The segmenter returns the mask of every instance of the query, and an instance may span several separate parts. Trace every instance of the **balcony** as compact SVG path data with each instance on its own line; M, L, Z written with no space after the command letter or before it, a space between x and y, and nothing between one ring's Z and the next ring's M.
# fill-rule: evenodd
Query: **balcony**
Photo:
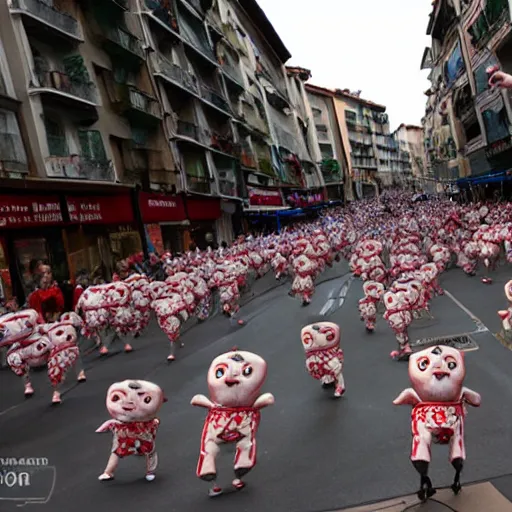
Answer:
M196 78L192 74L171 62L161 56L157 56L155 65L156 75L160 75L169 82L188 92L199 95L199 91Z
M81 180L100 181L115 181L115 173L111 162L94 160L81 156L75 154L66 156L50 156L45 159L45 164L47 176L51 178L64 178ZM48 137L50 143L51 137ZM63 147L62 149L68 149Z
M147 9L146 14L150 14L154 21L163 26L172 34L176 37L179 33L179 27L175 13L171 10L172 3L170 2L165 3L160 0L145 0L145 4Z
M102 34L104 37L103 45L105 49L114 59L118 59L120 64L127 66L131 69L139 66L145 58L145 54L140 40L129 32L119 27L105 27Z
M343 176L341 167L338 161L333 159L327 159L322 161L321 166L321 170L324 180L326 184L331 183L339 183L343 181Z
M257 169L257 164L256 159L249 146L246 142L241 145L240 155L241 165L247 168L252 169Z
M120 99L113 103L119 114L123 115L137 126L154 126L160 122L161 118L160 106L157 100L133 86L129 85L118 85L118 96Z
M221 68L225 76L237 87L241 89L245 89L243 80L242 76L239 71L234 65L230 64L226 61L219 63L221 64Z
M214 133L205 132L205 136L209 136L209 144L211 148L215 150L230 156L234 158L239 158L240 152L241 150L239 145L234 143L232 138L224 136Z
M186 178L188 191L205 194L210 194L211 190L210 180L206 177L193 176L187 173Z
M231 109L228 103L220 94L210 87L204 84L200 84L200 95L203 100L208 104L226 115L231 116L232 114Z
M0 172L28 173L27 158L23 141L20 135L11 133L0 133Z
M60 71L50 71L48 72L36 73L39 84L30 86L29 91L29 95L41 94L43 100L47 101L66 109L71 109L75 111L82 111L82 114L93 119L97 119L97 98L96 89L93 83L85 83L70 79L69 75Z
M199 128L194 124L184 121L178 121L177 126L177 134L180 136L189 138L199 142L200 141L199 132Z
M218 181L219 193L220 195L230 197L237 197L238 195L237 190L237 186L236 182L228 179L224 179L219 177Z
M11 13L19 13L25 16L24 24L28 27L41 32L41 34L46 34L47 40L49 32L46 28L52 28L55 32L51 35L58 35L67 39L71 39L79 42L83 41L83 35L78 21L70 15L64 12L57 10L48 3L41 0L12 0L11 7Z

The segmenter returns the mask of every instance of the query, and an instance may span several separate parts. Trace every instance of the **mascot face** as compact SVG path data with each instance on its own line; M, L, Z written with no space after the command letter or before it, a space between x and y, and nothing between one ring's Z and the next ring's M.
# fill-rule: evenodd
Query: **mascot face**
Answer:
M328 322L320 322L318 323L309 325L303 328L301 332L301 340L305 351L328 348L335 346L339 346L340 342L340 327L336 324Z
M422 401L429 402L443 402L458 401L460 397L465 376L465 366L463 353L450 347L442 346L435 346L414 354L410 357L409 364L409 376L414 389Z
M107 409L113 418L124 423L129 422L137 422L148 421L155 418L161 406L165 399L162 389L157 385L150 382L139 380L125 380L125 381L112 384L107 393L106 403Z
M208 387L212 401L226 407L251 407L256 400L264 383L267 372L267 365L264 359L253 353L242 351L233 351L221 355L214 359L210 366L207 376Z

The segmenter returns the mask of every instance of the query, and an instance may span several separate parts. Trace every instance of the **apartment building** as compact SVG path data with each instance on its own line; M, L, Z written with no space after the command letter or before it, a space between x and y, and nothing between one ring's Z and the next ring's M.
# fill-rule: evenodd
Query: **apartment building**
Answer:
M311 130L310 141L313 155L321 170L326 187L329 200L352 199L350 174L344 145L334 106L334 91L310 84L306 84L306 89L309 104L311 108L310 121Z
M427 180L426 167L426 160L424 148L424 136L422 127L413 125L402 124L394 131L393 136L398 145L398 151L396 154L396 160L393 164L392 172L399 174L407 183L421 189L429 190L431 185L430 180Z
M80 268L99 269L109 277L118 259L143 249L185 251L193 240L202 249L213 239L230 241L243 229L244 217L250 214L320 203L326 198L323 177L311 148L311 115L304 84L310 75L305 69L284 67L291 55L255 0L9 0L0 4L0 110L1 214L2 269L9 272L18 297L24 294L31 260L44 259L53 263L57 280L72 278Z
M429 69L431 85L426 94L428 98L423 123L428 173L440 183L459 180L459 184L485 183L489 175L498 172L505 173L511 166L512 146L510 142L510 132L511 108L509 94L499 89L489 89L486 69L490 66L498 65L510 71L511 24L509 0L487 0L480 2L465 0L439 0L433 7L426 33L432 37L431 47L425 49L421 65L422 69Z

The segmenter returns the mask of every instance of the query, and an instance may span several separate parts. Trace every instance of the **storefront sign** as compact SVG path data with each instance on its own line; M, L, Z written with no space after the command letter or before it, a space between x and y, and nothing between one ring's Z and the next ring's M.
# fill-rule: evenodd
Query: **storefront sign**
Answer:
M186 216L183 201L181 197L161 194L156 194L140 192L139 197L139 201L140 209L143 221L147 224L165 222L180 222L186 220Z
M115 196L106 196L70 197L66 197L70 220L72 223L89 224L130 224L134 222L134 217L130 195L117 195Z
M5 228L15 228L34 227L61 224L63 220L61 211L59 198L57 196L45 197L23 196L2 196L0 198L0 229Z
M250 206L274 206L278 207L283 206L283 200L281 194L279 190L267 189L248 187L249 201Z
M214 221L221 217L221 212L220 199L206 198L186 198L186 204L188 217L190 221Z
M511 137L506 137L506 138L496 142L488 146L486 150L486 157L489 159L494 157L499 154L512 148L512 141Z

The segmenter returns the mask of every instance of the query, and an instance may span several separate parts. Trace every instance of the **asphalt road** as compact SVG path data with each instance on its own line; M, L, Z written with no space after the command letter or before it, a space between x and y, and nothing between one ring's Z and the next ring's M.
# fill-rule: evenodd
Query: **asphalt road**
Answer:
M20 381L8 371L0 371L0 457L46 457L57 473L51 500L36 509L59 512L164 511L310 512L338 510L353 505L416 492L419 480L409 461L410 441L410 408L392 406L392 401L408 384L407 365L390 360L388 353L396 347L389 327L380 319L375 334L367 335L357 313L357 301L362 295L360 281L350 280L345 268L337 267L337 277L319 285L312 304L306 309L286 294L288 287L278 287L249 302L242 310L247 326L233 326L222 316L191 328L183 337L187 346L179 351L177 361L170 365L165 362L168 347L165 337L153 326L145 337L134 344L133 354L120 354L101 360L88 360L88 382L69 389L60 408L48 406L51 394L43 372L34 376L37 396L24 402ZM458 270L446 273L441 282L459 304L447 296L433 299L433 320L417 322L411 331L412 339L472 332L479 349L467 353L467 386L483 394L482 408L469 410L466 426L468 460L462 482L496 479L495 485L512 500L511 478L503 476L512 473L512 354L491 335L501 328L495 311L505 306L503 287L509 269L500 269L492 286L484 286L477 278L469 279ZM258 466L245 478L248 485L242 492L212 499L207 498L208 484L194 477L205 410L190 406L190 400L196 393L207 393L206 372L213 357L234 347L258 353L267 360L270 369L264 390L275 394L276 405L263 410L258 439ZM106 464L111 444L111 434L94 434L97 427L109 417L104 404L106 390L112 382L129 378L149 379L164 387L169 400L163 407L157 442L160 464L155 482L145 483L143 460L134 457L122 460L114 482L100 483L97 478ZM337 402L306 374L299 334L303 325L323 319L336 322L342 326L342 343L346 358L345 377L348 392ZM434 447L431 474L435 487L451 485L453 470L448 463L446 449ZM226 486L231 483L233 450L227 448L220 456L219 483ZM13 510L16 504L0 500L0 510ZM7 495L6 487L0 487L1 495ZM475 315L484 325L475 323Z

